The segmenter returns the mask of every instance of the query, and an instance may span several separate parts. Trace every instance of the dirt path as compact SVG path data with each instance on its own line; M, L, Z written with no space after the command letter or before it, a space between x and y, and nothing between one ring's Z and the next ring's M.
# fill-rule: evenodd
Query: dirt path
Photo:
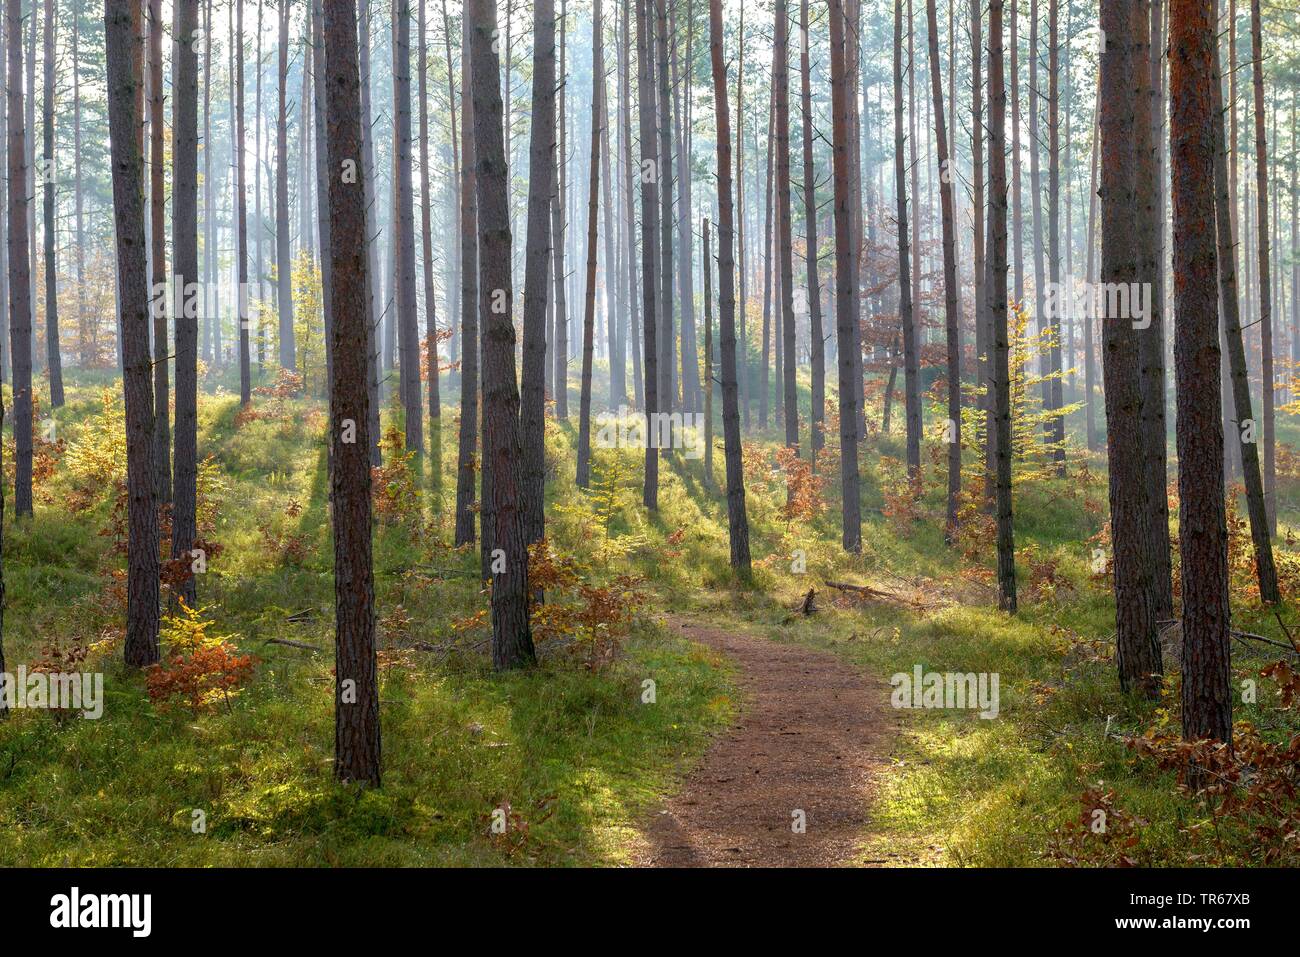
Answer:
M744 705L738 726L716 741L676 795L644 827L645 849L636 863L645 866L832 866L850 863L868 827L873 777L887 766L890 743L899 723L898 713L889 707L889 685L863 676L833 655L796 645L785 645L683 619L666 621L674 632L718 650L736 666ZM805 812L806 832L794 831L795 811Z

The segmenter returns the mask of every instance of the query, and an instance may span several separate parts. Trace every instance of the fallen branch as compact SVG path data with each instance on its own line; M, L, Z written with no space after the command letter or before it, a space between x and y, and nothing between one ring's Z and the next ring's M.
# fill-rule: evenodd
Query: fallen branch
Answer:
M1250 639L1280 648L1293 654L1300 655L1300 650L1290 645L1257 634L1246 632L1242 632L1233 630L1231 633L1232 637L1239 639Z
M815 593L815 589L810 588L800 604L800 611L805 616L810 616L815 610L814 605Z
M263 644L275 644L305 650L320 652L324 650L318 646L286 639L274 638L269 638Z
M883 601L894 600L894 597L866 586L858 585L849 583L826 580L825 584L829 587L842 591L847 591L860 594Z

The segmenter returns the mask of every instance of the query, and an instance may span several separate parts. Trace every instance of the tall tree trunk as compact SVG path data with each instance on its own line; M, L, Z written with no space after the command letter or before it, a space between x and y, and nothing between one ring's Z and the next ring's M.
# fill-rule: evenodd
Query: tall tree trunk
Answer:
M592 36L593 48L593 85L595 89L594 119L591 125L591 139L589 173L588 212L581 385L576 484L580 488L587 489L590 479L593 343L595 320L600 144L604 65L601 33L602 29L600 0L594 0Z
M800 0L801 56L801 93L803 172L803 186L806 227L806 244L811 372L811 433L810 442L812 467L816 471L818 453L824 446L825 398L825 346L818 261L819 248L817 222L816 181L813 144L815 137L811 100L811 67L808 0Z
M375 184L376 180L372 130L370 50L370 6L368 1L359 5L358 20L358 50L360 77L361 128L362 148L361 168L365 194L367 263L365 277L366 287L369 377L368 382L371 444L369 449L371 466L380 466L382 457L379 445L380 428L380 334L381 312L379 306L380 290L378 237L379 233ZM455 130L455 95L451 99L452 124L450 129ZM449 84L454 73L449 53L448 64ZM444 2L444 24L446 19ZM450 137L455 140L454 131Z
M667 0L655 0L655 39L657 55L655 79L658 87L659 131L659 155L656 172L660 180L659 197L661 205L660 224L661 253L659 275L661 285L659 339L661 346L658 358L659 386L658 401L663 412L670 413L679 407L676 372L676 344L673 315L675 254L673 248L673 196L671 106L671 88L669 73L667 32ZM665 448L662 452L666 455L672 450Z
M1140 287L1151 291L1145 327L1138 329L1139 369L1142 385L1142 421L1145 462L1142 474L1148 485L1148 507L1151 513L1149 542L1154 610L1157 622L1170 620L1174 617L1167 484L1167 442L1165 412L1163 303L1155 291L1159 289L1162 225L1155 200L1160 189L1154 137L1152 92L1150 78L1150 0L1135 0L1133 61L1136 96L1134 104L1134 143L1136 203L1136 265Z
M945 431L945 439L948 444L948 482L945 541L952 545L957 525L957 511L961 480L961 385L959 312L959 296L955 244L956 235L952 175L954 164L948 145L939 57L936 0L926 0L930 66L937 153L940 170L940 193L944 264L948 392L948 420Z
M1011 155L1012 170L1011 176L1012 229L1013 245L1011 258L1014 280L1014 301L1024 307L1025 285L1023 248L1023 205L1021 143L1021 117L1019 61L1019 2L1012 2L1010 9L1010 62L1011 126L1012 132Z
M1060 234L1061 204L1059 121L1059 0L1049 0L1048 23L1049 66L1047 115L1048 137L1048 278L1050 288L1059 289L1061 281L1061 238ZM1044 385L1044 406L1052 415L1045 423L1045 438L1050 447L1050 458L1054 461L1057 477L1065 477L1065 439L1064 418L1059 412L1063 405L1062 382L1062 318L1068 318L1058 310L1057 314L1040 315L1040 327L1045 328L1049 336L1048 361L1049 378Z
M237 239L236 246L238 287L236 291L236 309L239 356L241 405L246 406L251 402L251 352L248 259L248 245L245 146L245 120L243 0L236 0L235 51L236 65L235 88L235 191ZM322 245L328 244L327 220L322 220ZM322 259L323 278L328 282L328 267L323 254ZM315 28L319 33L319 14L314 18ZM155 257L161 258L161 249L155 248ZM327 306L326 313L327 329L329 312ZM328 292L322 296L328 303Z
M1162 669L1151 562L1149 488L1144 476L1145 458L1138 342L1129 316L1102 313L1102 321L1112 546L1116 605L1117 657L1121 688L1154 698L1158 693ZM1101 201L1102 229L1101 283L1133 283L1138 275L1135 228L1136 166L1134 128L1137 87L1134 78L1134 0L1104 0L1101 7L1101 27L1108 41L1101 53L1100 73Z
M326 375L326 389L332 380L335 357L333 339L334 316L330 248L332 240L328 204L329 180L332 172L328 164L328 146L326 128L326 68L322 0L311 0L311 42L314 174L317 194L315 206L320 242L321 301L325 343ZM239 173L240 189L239 226L241 240L239 244L239 263L245 278L247 274L246 229L246 206L243 196L242 160ZM242 43L239 50L240 76L238 95L239 129L242 155L243 128ZM247 301L241 294L241 335L245 332ZM247 345L241 341L241 365L247 366ZM240 16L242 22L242 0L240 0ZM333 466L332 454L328 465Z
M427 78L428 68L427 29L425 0L418 0L418 72L421 214L421 241L424 264L423 285L425 299L427 352L429 368L428 400L431 429L439 426L441 413L438 336L436 308L432 238L428 106L429 91ZM434 474L441 474L440 462L433 462Z
M424 450L423 427L423 400L420 376L417 287L416 282L412 142L410 46L410 0L398 0L394 11L395 29L393 48L394 66L393 70L395 145L394 151L398 240L396 248L398 260L395 303L399 349L399 387L405 412L405 447L421 455Z
M151 299L154 331L153 380L155 435L153 465L155 496L160 505L171 501L171 459L169 362L170 358L166 288L167 282L165 215L165 141L162 39L164 32L161 0L148 0L149 26L150 106L150 159ZM77 208L77 275L79 316L85 313L82 297L83 249L82 205L78 171ZM74 149L80 163L79 102L75 46L74 47ZM74 14L74 44L77 24Z
M972 201L972 249L974 278L977 388L983 389L979 407L985 411L986 433L984 454L985 472L985 494L991 505L994 497L996 468L996 440L997 436L992 387L992 353L985 286L985 219L983 139L984 124L982 92L983 79L982 72L983 44L980 0L971 0L970 11L972 75L971 89Z
M290 0L280 0L279 21L279 64L276 187L276 225L279 338L279 362L282 368L291 371L296 371L296 350L293 323L293 294L289 223L288 177L287 99Z
M856 378L854 351L858 349L856 331L859 317L858 264L852 244L852 226L850 202L850 160L853 155L849 72L853 68L846 51L847 25L843 0L829 0L831 74L834 203L837 360L840 403L840 457L843 549L854 554L861 551L861 509L858 464L858 404L860 400L861 380Z
M550 271L552 195L556 156L554 147L556 111L555 26L555 0L535 0L533 15L532 121L530 134L528 214L524 301L521 411L522 473L526 542L539 541L544 536L546 319Z
M461 382L455 532L454 542L457 547L475 542L475 482L479 412L478 405L479 337L478 237L477 204L474 100L470 92L470 45L466 27L469 19L462 17L462 58L461 163L460 199L461 269Z
M1253 77L1254 108L1259 304L1259 321L1261 352L1261 382L1263 415L1264 465L1263 481L1265 506L1270 534L1276 535L1277 521L1275 427L1275 388L1272 313L1272 291L1269 252L1268 176L1267 171L1268 152L1265 125L1262 34L1260 0L1251 0L1252 73Z
M11 185L9 200L9 299L13 392L13 431L15 439L15 483L14 506L16 518L33 515L33 408L32 375L33 338L29 193L21 185L28 181L28 156L27 137L30 127L24 123L22 14L20 0L7 0L7 41L9 57L8 84L8 181Z
M719 307L724 440L731 567L745 580L751 575L751 566L740 431L735 313L735 263L733 251L733 221L730 118L725 66L723 56L723 33L721 0L710 0L710 53L714 92L716 136L719 225Z
M655 137L657 108L651 68L653 59L648 6L654 0L636 0L639 126L641 149L642 290L644 329L644 385L647 442L642 504L649 510L657 510L658 482L658 454L651 437L657 433L657 415L659 411L659 387L657 321L657 237L659 225L657 159Z
M704 297L704 328L703 332L704 346L703 412L704 416L704 479L706 488L714 488L713 457L713 386L712 323L712 264L710 240L710 221L705 217L702 227L702 241Z
M1182 627L1183 654L1181 696L1183 731L1186 740L1211 739L1231 743L1231 692L1227 540L1222 472L1223 445L1217 375L1219 367L1215 273L1213 125L1212 96L1215 31L1213 4L1200 0L1170 0L1170 125L1176 326L1175 353L1180 510L1180 546L1183 606Z
M1007 285L1007 186L1005 164L1005 117L1006 101L1003 54L1002 0L991 0L989 8L989 206L985 289L990 327L991 368L994 392L993 408L996 419L996 491L997 561L1000 609L1014 613L1017 604L1012 517L1012 464Z
M630 306L630 333L628 341L632 355L634 407L643 408L643 388L640 301L637 294L636 250L634 204L635 196L636 168L632 162L631 91L630 69L631 51L631 6L635 0L622 0L623 14L621 29L620 64L621 157L626 175L622 179L624 190L624 214L622 227L627 251L627 300Z
M333 467L331 480L335 575L335 778L378 786L381 779L381 748L372 554L371 493L368 366L370 332L366 274L369 266L364 186L334 174L328 178L328 195L319 200L329 205L329 248L322 253L330 260L333 355L330 389L331 434ZM361 110L357 46L356 6L349 0L323 0L328 168L337 171L350 163L354 169L362 166Z
M42 139L44 167L42 173L43 187L45 309L47 352L46 368L50 380L51 408L63 407L65 401L59 335L56 228L55 135L54 119L56 75L54 54L55 40L55 0L44 0L44 27L43 44L44 64L43 133Z
M774 172L775 82L771 82L767 127L766 171L764 181L763 274L763 307L761 331L762 341L762 368L759 401L759 427L765 430L768 424L769 404L771 400L770 366L772 349L771 310L774 285L773 268L774 249L773 245L774 183ZM779 392L777 399L779 420L779 407L784 400ZM775 71L777 60L773 57L773 67Z
M778 241L781 279L781 322L783 354L782 375L784 391L785 446L799 452L799 423L796 382L795 327L793 289L792 217L790 166L788 34L789 18L786 0L776 0L773 78L774 82L776 183L779 233Z
M1100 450L1101 442L1096 423L1096 389L1097 383L1095 337L1095 310L1088 309L1084 318L1086 326L1085 333L1086 438L1088 451L1093 452ZM1100 99L1098 95L1092 123L1092 144L1090 166L1089 209L1087 232L1086 280L1090 289L1096 288L1096 226L1098 203L1098 161L1100 134L1097 120L1100 112Z
M560 32L561 38L559 89L557 104L557 121L559 129L557 144L558 152L552 198L552 261L555 293L553 310L554 334L551 344L553 364L553 394L556 418L562 421L568 417L567 393L568 345L568 313L566 292L565 249L566 220L565 213L565 169L567 164L565 126L565 86L567 82L565 38L567 31L567 3L561 0Z
M1258 448L1239 305L1238 285L1233 254L1236 241L1232 226L1226 142L1224 131L1219 56L1216 43L1212 56L1212 68L1216 85L1211 89L1214 121L1214 193L1218 262L1218 278L1223 327L1223 340L1226 345L1234 414L1237 427L1227 441L1239 447L1260 595L1264 601L1274 603L1281 601L1272 547Z
M698 350L694 300L694 259L692 229L692 156L691 117L693 106L692 88L693 74L692 47L694 20L694 1L687 0L685 10L687 23L686 38L685 69L679 71L676 39L673 44L673 80L674 98L681 121L678 126L677 177L678 199L678 242L680 262L677 279L681 304L680 346L681 352L681 372L680 376L683 411L697 414L700 409Z
M153 478L154 415L149 344L150 308L145 252L144 161L139 133L144 118L139 110L139 91L143 81L141 5L137 0L105 0L106 73L113 173L113 214L116 236L117 274L125 366L124 387L127 443L128 539L127 623L124 662L131 668L144 668L159 661L159 530ZM16 47L20 0L9 0L11 122L22 117L12 98L22 54ZM11 206L10 233L19 239L25 226ZM11 286L20 297L27 286L11 272ZM15 244L10 255L18 259L20 270L25 249ZM14 140L11 135L11 182L23 181L13 177Z
M480 316L486 332L483 338L484 459L490 508L485 515L492 524L490 539L494 549L491 596L493 664L498 671L530 665L536 660L529 622L528 559L522 492L519 402L515 369L515 335L512 320L511 244L499 56L496 51L496 0L469 0L466 23L471 56L475 154L480 257L480 289L489 292L480 298Z
M904 346L907 462L909 476L912 481L920 481L920 419L919 362L914 311L912 272L908 220L907 174L905 158L905 132L903 116L903 64L902 60L903 0L894 0L893 76L894 88L894 159L897 215L899 266L899 318Z
M198 316L205 309L199 280L197 215L198 151L198 58L195 46L198 36L198 0L178 0L175 7L173 62L173 172L172 176L174 281L182 292L181 305L174 317L176 374L172 542L172 558L188 561L195 546L197 478L197 394ZM191 576L182 584L179 597L193 608L196 601L196 582Z

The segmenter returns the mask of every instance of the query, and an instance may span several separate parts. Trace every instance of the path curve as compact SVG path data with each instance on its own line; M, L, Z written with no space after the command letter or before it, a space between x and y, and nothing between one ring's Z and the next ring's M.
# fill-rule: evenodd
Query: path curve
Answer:
M890 746L901 719L889 705L889 685L861 674L832 654L794 644L784 644L679 618L665 620L673 633L716 649L735 666L743 703L738 724L712 744L699 767L687 777L681 790L653 814L643 830L644 847L636 862L642 866L673 867L720 866L834 866L852 863L867 832L873 781L888 765ZM795 811L804 812L805 832L794 831Z

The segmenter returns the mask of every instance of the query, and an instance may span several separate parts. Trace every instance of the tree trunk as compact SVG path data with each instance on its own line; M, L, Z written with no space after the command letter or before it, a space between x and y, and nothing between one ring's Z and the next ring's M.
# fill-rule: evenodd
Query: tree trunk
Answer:
M790 170L788 32L789 19L786 0L776 0L773 78L774 82L776 183L779 233L778 239L781 280L781 324L783 352L782 375L784 391L785 446L799 453L799 423L796 382L795 355L795 327L793 290L792 215Z
M470 92L470 71L469 37L462 36L461 176L460 191L461 280L461 382L455 532L454 542L457 547L475 542L475 483L479 411L478 406L479 333L478 324L478 240L475 133L474 100ZM462 30L469 20L462 18Z
M1265 125L1262 34L1260 0L1251 0L1251 24L1254 109L1259 301L1259 313L1264 453L1264 500L1270 534L1276 535L1277 521L1275 430L1275 388L1272 313L1272 291L1269 252L1268 176L1267 171L1268 152Z
M330 405L333 468L331 482L335 575L335 778L378 786L381 779L381 748L372 551L369 387L368 251L364 185L333 174L328 180L329 229L330 284L333 309ZM361 110L355 7L349 0L323 0L324 51L328 78L325 84L328 168L337 171L349 162L354 169L362 166Z
M375 174L370 97L371 74L369 58L370 48L370 3L362 3L358 15L362 154L361 165L365 194L367 259L366 282L368 362L369 370L370 461L373 468L381 465L382 455L379 447L380 425L380 338L378 220L375 186ZM455 130L454 95L451 100L452 121L450 129ZM448 58L449 83L454 71ZM453 132L449 138L456 140Z
M43 135L42 139L44 167L42 172L43 188L45 311L47 350L47 372L50 380L51 408L61 408L65 402L60 346L57 295L56 202L55 161L55 127L54 122L56 75L54 53L55 27L55 0L44 0L44 29L43 44L44 64Z
M647 442L645 461L643 504L649 510L657 510L658 480L658 457L652 437L657 433L656 418L659 411L659 386L657 324L657 245L656 234L659 230L657 159L655 142L656 102L651 70L652 60L649 15L647 7L654 0L636 0L639 126L641 147L642 288L644 329L644 386ZM733 561L736 546L733 541Z
M1007 186L1005 164L1005 120L1006 98L1003 59L1002 0L991 0L989 10L989 204L985 292L988 299L988 314L991 330L990 341L996 427L996 486L997 560L1000 609L1015 613L1017 604L1012 517L1012 465L1007 286Z
M398 264L395 302L399 348L399 387L405 412L405 447L421 455L424 450L423 425L423 400L420 375L417 290L416 281L412 143L410 44L410 0L396 0L395 17L393 88L395 104L395 177L397 196Z
M551 248L551 201L555 171L556 78L555 73L555 0L535 0L533 31L532 121L530 135L528 213L524 300L521 411L522 473L526 542L533 543L544 537L546 321Z
M160 505L171 501L171 453L169 379L170 344L168 335L166 238L165 227L165 138L162 39L164 32L161 0L148 0L149 26L150 106L150 157L151 301L153 316L153 381L155 434L153 468L155 495ZM77 276L79 317L84 317L84 303L82 299L83 245L82 208L79 171L80 153L78 70L74 65L74 149L78 161L77 216ZM77 21L74 13L74 64L78 61L75 49Z
M1048 128L1048 280L1051 288L1059 289L1061 281L1061 249L1060 232L1061 204L1059 123L1059 0L1049 0L1048 27L1049 50L1047 122ZM1065 474L1065 439L1064 418L1059 412L1063 405L1062 382L1062 318L1068 318L1058 310L1057 314L1042 316L1040 322L1048 333L1050 344L1048 350L1049 378L1044 384L1044 409L1054 414L1045 421L1045 438L1049 445L1057 476L1063 478Z
M236 99L235 130L235 194L237 227L237 242L236 246L238 287L236 291L236 313L238 329L241 404L246 407L251 401L251 351L247 238L247 200L246 195L244 97L243 0L236 0L236 42L235 46L236 68L235 95ZM328 242L327 221L322 219L322 246ZM322 268L327 282L327 265L322 255ZM155 257L161 258L161 249L155 246ZM314 19L319 33L319 14ZM327 328L329 311L326 307ZM328 302L328 293L322 297Z
M600 140L604 67L601 32L602 28L600 0L594 0L593 13L593 75L595 91L594 119L591 125L585 289L579 431L576 484L579 488L586 489L590 480L593 343L595 320L596 273L597 261L599 175L600 165Z
M566 3L562 0L560 21L561 41L559 88L557 103L557 121L559 128L557 145L558 151L552 198L552 260L555 296L553 310L554 334L551 345L554 372L552 378L556 418L562 421L567 420L568 317L566 290L565 253L565 168L567 161L565 135L565 96L564 85L567 81L565 58Z
M693 65L692 47L694 20L694 1L687 0L685 8L687 22L686 33L686 68L679 72L676 40L673 44L673 79L674 97L681 120L678 137L678 240L680 263L677 277L681 304L680 347L681 351L681 392L684 412L698 413L700 409L700 391L697 336L695 325L692 229L691 128Z
M944 264L948 394L948 420L944 437L948 445L948 484L945 541L952 545L957 524L957 511L961 480L961 420L960 315L955 243L955 220L952 177L954 163L948 146L939 58L936 0L926 0L930 66L937 153L940 170L940 193Z
M1185 740L1210 739L1231 743L1231 690L1227 542L1222 474L1223 446L1217 373L1219 368L1212 187L1214 182L1212 93L1215 32L1213 5L1199 0L1170 0L1170 124L1175 293L1175 359L1180 509L1180 546L1183 607L1182 626L1183 653L1181 695L1183 731Z
M276 197L276 224L279 337L279 363L283 369L296 371L296 355L293 322L293 296L289 224L288 178L287 100L289 28L290 0L280 0L279 21L279 62Z
M1239 306L1238 286L1233 253L1237 239L1232 231L1226 141L1224 136L1221 83L1219 79L1219 58L1217 44L1211 59L1216 84L1211 91L1214 122L1214 193L1218 262L1218 278L1223 327L1223 341L1226 346L1236 430L1227 440L1239 447L1260 595L1265 602L1275 603L1281 600L1271 541L1264 488L1261 476L1258 448Z
M858 464L858 408L862 384L856 377L854 352L857 348L856 328L858 323L858 264L853 248L849 182L852 151L850 64L846 55L846 25L843 0L829 0L831 72L834 201L837 361L838 365L842 518L842 545L847 552L861 552L861 511Z
M429 169L429 45L425 40L426 29L424 0L420 0L419 24L420 98L420 245L424 260L424 306L425 346L429 361L429 428L439 428L442 420L442 396L439 392L438 327L438 303L434 296L433 277L433 214L430 208ZM434 476L441 472L441 462L433 462ZM441 450L441 441L434 445L435 455Z
M27 182L28 149L27 138L30 127L24 123L22 14L20 0L7 0L7 41L9 53L8 90L8 183L20 185L9 190L9 299L13 392L13 431L15 438L15 485L14 506L16 518L31 517L33 513L33 417L32 366L33 346L31 260L29 194L21 185Z
M715 104L719 226L719 295L724 439L731 566L742 579L749 579L751 567L740 432L735 314L735 262L733 252L733 223L730 116L723 50L723 33L721 0L710 0L710 52Z
M907 174L904 150L906 136L903 118L903 64L902 59L903 7L902 0L894 0L893 76L894 90L894 159L896 194L899 264L899 319L903 338L905 373L906 431L906 450L909 479L920 482L920 422L919 363L913 302L913 289L908 217Z
M658 357L659 387L658 402L663 412L669 413L680 407L677 394L676 349L673 314L675 254L673 249L671 97L669 73L667 33L667 0L655 0L655 34L657 57L655 79L658 87L659 131L659 158L655 168L659 179L661 257L659 263L661 323L657 328L661 346ZM661 451L666 455L672 450L666 448Z
M706 487L711 489L714 485L713 458L713 375L712 340L712 274L713 268L710 243L710 221L705 217L702 228L702 241L704 297L704 350L703 406L705 435L704 456L704 478Z
M470 0L466 20L471 59L479 241L480 289L489 292L480 299L480 315L486 332L483 338L484 459L490 508L485 517L492 523L490 540L494 548L491 592L493 664L498 671L530 665L536 660L529 622L528 559L522 492L519 403L515 369L515 336L512 319L511 243L499 57L496 51L496 0Z
M816 471L818 454L824 445L825 399L825 346L818 261L819 246L817 225L816 176L813 145L815 134L812 116L811 93L811 68L808 0L800 0L801 54L801 101L803 144L803 185L806 228L806 244L811 372L811 465Z
M124 386L127 441L128 541L127 620L124 659L129 668L144 668L159 661L159 530L153 478L154 415L149 344L150 308L145 253L144 161L139 134L144 116L139 112L139 91L143 81L141 5L137 0L105 0L106 73L113 173L113 214L116 236L117 272L125 370ZM20 0L9 0L10 56L10 121L22 120L13 98L22 54L17 45ZM10 222L11 235L25 240L25 223L15 222L23 210L11 207ZM15 243L10 252L22 270L26 247ZM20 297L28 287L11 271L11 286ZM11 182L23 181L13 177L14 140L11 135Z
M1162 221L1156 205L1160 187L1153 130L1153 109L1150 76L1150 0L1136 0L1133 19L1135 33L1133 59L1136 94L1134 113L1135 190L1139 201L1135 204L1136 227L1134 235L1139 287L1151 290L1145 328L1138 329L1139 368L1142 392L1142 420L1145 461L1142 474L1148 485L1148 506L1151 516L1149 541L1154 611L1157 622L1174 618L1169 528L1164 357L1163 304L1159 295Z
M1128 315L1109 315L1102 311L1103 344L1112 547L1116 603L1117 659L1121 688L1153 698L1158 694L1162 665L1155 610L1148 486L1144 476L1145 458L1138 342ZM1136 159L1133 131L1137 93L1133 70L1133 0L1103 0L1100 25L1108 41L1101 54L1100 76L1101 198L1102 230L1101 283L1133 283L1137 276L1137 251L1135 243Z

